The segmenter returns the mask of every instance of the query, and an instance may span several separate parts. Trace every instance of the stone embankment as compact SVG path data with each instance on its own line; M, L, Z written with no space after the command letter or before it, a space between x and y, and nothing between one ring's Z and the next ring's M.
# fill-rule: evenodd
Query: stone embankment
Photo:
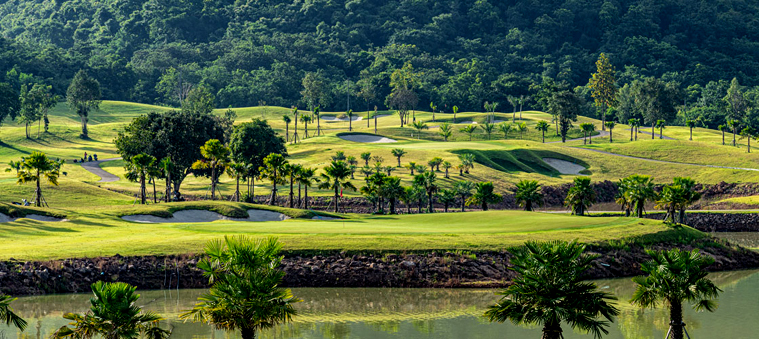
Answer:
M685 224L701 231L706 232L755 232L759 231L759 213L727 213L705 212L687 213ZM645 216L651 219L663 220L665 213L652 213Z
M450 253L362 255L337 254L306 256L288 255L283 262L282 268L286 273L284 286L292 287L498 287L507 285L515 275L509 268L510 252L495 253ZM126 282L143 289L188 288L207 288L207 281L196 266L199 257L193 255L169 256L122 257L117 255L113 257L86 259L75 259L41 262L26 262L12 261L0 262L0 292L12 295L85 292L89 290L89 285L97 280ZM632 276L640 274L640 263L649 259L641 246L631 245L624 248L592 247L588 250L600 255L588 276L593 279ZM739 248L734 248L706 239L690 245L660 245L651 247L657 249L680 247L684 249L698 248L717 259L711 270L715 271L759 268L759 253Z

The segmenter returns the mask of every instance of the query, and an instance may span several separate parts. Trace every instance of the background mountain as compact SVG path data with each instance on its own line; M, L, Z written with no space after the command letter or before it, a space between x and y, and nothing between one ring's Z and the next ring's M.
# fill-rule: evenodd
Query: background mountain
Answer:
M262 104L286 106L301 103L301 82L306 72L320 72L332 95L328 109L344 109L349 95L360 110L376 104L382 107L388 94L390 74L409 60L421 77L419 96L422 109L432 100L448 112L454 103L464 110L481 110L483 100L507 103L506 95L529 94L528 86L547 76L577 86L586 86L600 52L605 52L617 68L620 84L649 75L680 83L682 87L735 77L744 85L759 85L759 2L738 0L571 0L565 1L543 0L287 0L101 0L9 0L0 5L0 70L10 82L21 83L32 78L52 84L56 93L64 93L70 79L82 67L101 82L104 98L176 105L178 100L165 83L180 76L185 83L206 85L216 97L217 107L236 107Z

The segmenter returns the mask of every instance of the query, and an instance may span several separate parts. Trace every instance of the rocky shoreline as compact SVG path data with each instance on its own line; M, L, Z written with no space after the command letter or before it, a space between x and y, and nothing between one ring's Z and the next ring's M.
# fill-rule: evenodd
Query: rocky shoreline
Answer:
M468 287L499 287L507 285L514 278L514 272L508 269L511 254L507 252L481 253L372 254L352 254L340 253L308 256L304 255L286 255L282 268L286 273L284 286L291 287L429 287L453 288ZM91 283L98 280L127 282L143 289L192 288L207 288L207 280L195 266L199 257L195 255L124 257L118 256L87 259L73 259L39 262L26 262L12 261L0 262L0 292L14 296L59 293L87 292ZM604 246L590 246L589 250L600 255L593 268L588 273L588 279L627 277L640 274L640 263L648 259L642 246L631 245L624 248ZM648 246L653 249L666 249L676 247L686 249L699 248L716 259L715 264L709 268L713 271L735 270L759 268L759 253L732 246L716 239L703 239L688 245L664 244Z
M703 212L697 213L687 213L685 224L698 230L704 232L759 232L759 213L725 213ZM646 218L652 219L661 220L665 217L665 213L652 213L646 215Z

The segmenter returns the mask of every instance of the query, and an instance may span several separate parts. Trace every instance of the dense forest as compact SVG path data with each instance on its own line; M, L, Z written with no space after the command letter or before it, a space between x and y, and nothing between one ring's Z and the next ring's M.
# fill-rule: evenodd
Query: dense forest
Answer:
M313 71L326 90L321 109L344 110L350 103L358 111L376 105L386 107L392 73L409 62L420 79L416 89L420 109L435 101L439 111L449 112L455 104L463 110L482 110L483 101L500 102L502 111L510 108L508 97L534 94L529 85L543 83L547 78L566 83L589 98L587 85L600 53L605 53L617 71L618 86L651 76L679 86L683 103L702 101L705 87L717 101L724 96L734 76L742 85L759 86L759 2L742 0L502 0L294 0L146 0L10 0L0 4L0 71L12 85L36 80L51 85L54 93L63 95L77 70L84 69L101 83L103 98L178 106L184 94L194 86L204 86L214 95L216 107L236 107L257 105L306 106L301 92L304 75Z

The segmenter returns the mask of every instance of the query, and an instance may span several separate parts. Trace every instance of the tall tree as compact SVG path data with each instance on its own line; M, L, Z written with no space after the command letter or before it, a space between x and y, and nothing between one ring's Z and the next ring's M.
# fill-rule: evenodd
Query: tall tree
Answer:
M296 178L299 185L303 185L305 192L304 197L304 201L303 199L304 204L303 208L307 210L309 209L308 200L308 191L309 187L319 183L320 179L316 175L316 169L312 168L307 168L303 167L298 173Z
M350 178L351 170L345 161L332 161L328 166L324 168L324 173L321 174L322 180L319 187L323 189L330 189L334 191L334 211L335 213L339 212L340 196L341 198L343 189L347 189L356 191L356 187L350 182Z
M314 115L319 107L325 107L330 104L331 96L325 83L321 73L307 72L302 80L302 86L303 88L300 93L308 108ZM317 119L317 135L321 134L319 115L316 115Z
M682 308L684 302L692 302L694 307L697 311L706 310L712 313L716 308L715 300L722 291L708 278L706 268L715 261L711 256L701 255L698 250L688 251L682 251L678 248L667 251L660 251L646 250L653 259L642 264L640 269L648 275L632 278L637 285L631 301L632 304L643 308L656 308L664 301L669 308L670 314L670 331L672 339L683 339L685 325L683 321Z
M22 184L32 182L36 183L35 196L35 207L43 207L43 197L41 189L41 182L43 178L52 185L57 186L59 178L61 174L65 176L67 172L61 172L61 168L65 160L54 160L50 159L43 153L34 151L31 155L22 158L19 168L17 171L18 184Z
M152 156L142 153L130 158L126 166L126 177L131 181L138 181L140 185L140 200L143 205L147 203L146 179L149 174L149 170L156 162L156 158Z
M207 141L204 145L199 148L203 159L197 160L192 166L193 169L199 169L210 170L211 182L211 199L216 200L216 192L219 179L226 169L229 164L230 149L217 139L212 139Z
M609 138L611 144L613 141L613 130L616 125L617 124L613 121L607 121L606 123L605 121L605 125L609 130Z
M653 201L656 197L656 193L654 189L654 184L653 180L650 176L638 175L636 174L620 179L617 185L619 190L617 202L624 205L626 211L633 211L635 216L642 219L645 209L646 202Z
M490 321L503 322L509 320L517 324L537 325L542 326L543 339L563 339L561 322L566 322L572 327L582 331L590 332L597 339L608 333L607 327L619 313L612 301L616 299L609 293L599 291L595 283L585 281L585 272L593 266L593 261L598 256L585 253L586 246L575 242L570 243L559 241L541 243L530 241L522 248L516 250L512 259L513 268L518 274L513 284L498 294L503 296L497 303L489 308L485 315Z
M536 125L536 130L540 131L542 135L542 142L545 143L545 133L550 127L549 123L546 121L539 121Z
M258 332L292 320L297 313L293 305L302 301L294 296L290 290L279 287L282 283L285 274L279 267L284 257L279 254L283 246L276 238L260 239L255 240L245 236L226 237L222 240L218 239L208 241L205 251L206 257L199 262L198 266L209 279L210 291L199 298L199 302L190 310L179 317L212 325L217 329L229 331L240 330L242 339L255 339Z
M646 123L650 124L652 131L652 140L655 133L654 129L659 120L672 121L676 115L675 105L677 101L677 92L672 83L664 83L662 80L654 78L647 78L642 82L636 83L635 90L636 101L643 116Z
M0 127L2 127L2 124L6 119L15 120L19 113L21 108L21 103L19 94L12 86L7 83L0 83Z
M606 127L606 112L608 108L616 106L618 89L616 82L615 71L608 58L604 53L601 53L596 63L597 71L593 73L588 85L592 90L591 94L595 101L595 104L600 108L602 125Z
M429 214L434 212L433 206L435 193L439 190L439 186L436 182L437 180L434 171L430 171L419 174L414 177L414 185L423 188L427 195L427 200L428 204L427 211Z
M571 123L577 119L577 113L579 110L580 102L574 92L569 90L559 90L550 97L547 102L548 108L548 112L557 117L559 123L562 142L566 142L567 133L571 127Z
M272 153L263 158L262 167L261 165L259 172L262 178L266 178L270 180L272 184L271 194L269 201L269 205L275 205L277 200L277 185L285 183L285 176L284 171L287 161L282 154Z
M188 95L182 102L182 110L190 113L211 114L215 106L215 97L206 86L198 86L189 91Z
M82 131L81 138L88 138L88 131L87 126L89 114L93 109L98 109L101 102L101 90L99 82L95 79L91 77L83 70L79 70L74 77L69 86L66 94L69 107L76 112L80 118Z

